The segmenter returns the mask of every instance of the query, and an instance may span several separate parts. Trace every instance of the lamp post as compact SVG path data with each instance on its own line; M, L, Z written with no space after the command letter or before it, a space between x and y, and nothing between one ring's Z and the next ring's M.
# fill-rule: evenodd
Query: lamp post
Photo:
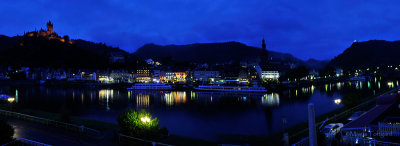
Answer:
M8 101L10 106L10 109L12 112L13 108L12 110L13 103L15 100L15 98L14 97L10 97L6 100Z
M141 121L146 124L150 122L150 118L146 116L145 117L141 117Z

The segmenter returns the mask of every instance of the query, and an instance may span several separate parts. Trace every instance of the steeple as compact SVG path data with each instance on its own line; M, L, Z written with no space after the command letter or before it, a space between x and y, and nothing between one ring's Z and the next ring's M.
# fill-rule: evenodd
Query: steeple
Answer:
M262 59L262 62L265 64L269 64L268 53L267 49L266 48L265 40L263 37L262 42L262 57L261 55Z
M262 49L266 51L266 46L264 38L262 40Z

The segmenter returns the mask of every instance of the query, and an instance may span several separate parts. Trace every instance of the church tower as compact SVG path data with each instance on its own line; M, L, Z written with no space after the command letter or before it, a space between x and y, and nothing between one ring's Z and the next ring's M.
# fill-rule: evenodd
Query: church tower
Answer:
M269 58L268 60L269 55L268 57L268 50L267 52L265 41L263 37L262 42L262 57L261 55L262 59L262 62L268 64L269 62Z
M53 25L49 19L49 22L47 24L47 33L48 35L53 34Z
M263 52L265 50L266 52L266 46L264 38L262 40L262 46Z

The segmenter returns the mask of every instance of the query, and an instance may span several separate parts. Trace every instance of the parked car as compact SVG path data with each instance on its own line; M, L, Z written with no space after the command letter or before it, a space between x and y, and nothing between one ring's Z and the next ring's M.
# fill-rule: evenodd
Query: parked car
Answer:
M358 112L354 112L348 119L350 121L354 120L361 116L364 112L365 111L356 111Z
M320 131L326 135L326 137L328 137L332 135L333 136L340 132L340 130L343 126L343 124L341 123L332 123L327 125Z
M5 94L0 94L0 100L7 100L9 96Z

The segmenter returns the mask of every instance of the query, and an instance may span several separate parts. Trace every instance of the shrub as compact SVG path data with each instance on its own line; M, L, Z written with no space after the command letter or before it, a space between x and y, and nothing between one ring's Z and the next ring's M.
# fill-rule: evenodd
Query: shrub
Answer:
M159 140L161 139L163 135L167 135L168 133L167 129L165 128L160 128L159 126L159 122L157 118L152 118L151 114L147 112L144 110L137 111L132 109L127 109L127 110L123 112L119 115L117 120L120 128L120 130L123 134L135 137L148 139L149 140Z
M0 119L0 144L4 144L13 140L14 130L14 128L10 125L8 124L6 120L2 119Z

